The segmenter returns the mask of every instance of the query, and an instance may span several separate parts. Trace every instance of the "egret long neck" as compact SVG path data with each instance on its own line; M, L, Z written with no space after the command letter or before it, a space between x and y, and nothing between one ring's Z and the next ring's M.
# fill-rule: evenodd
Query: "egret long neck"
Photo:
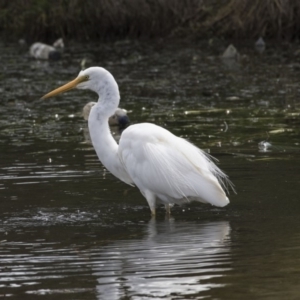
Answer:
M98 103L99 105L97 111L97 113L101 115L101 117L103 116L108 118L114 114L119 105L120 97L118 85L113 77L110 73L107 73L105 78L103 80L99 81L93 86L93 90L99 95Z
M91 137L92 143L99 159L106 168L115 176L129 185L133 182L125 170L122 164L118 155L118 145L112 136L110 130L108 123L108 119L110 115L108 115L105 105L105 103L99 101L92 109L89 116L88 122L90 135Z

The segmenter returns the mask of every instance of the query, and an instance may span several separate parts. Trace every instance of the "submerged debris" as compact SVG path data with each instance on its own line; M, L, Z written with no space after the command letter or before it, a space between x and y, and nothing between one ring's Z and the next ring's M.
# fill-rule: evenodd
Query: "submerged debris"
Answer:
M266 141L262 141L258 143L258 147L261 152L265 152L270 151L271 147L272 149L272 144Z
M62 38L57 39L53 44L53 48L54 46L57 50L58 48L63 49L64 47L64 43Z
M236 48L231 44L230 44L221 56L222 62L229 70L238 70L240 67L240 55Z
M270 134L278 134L286 132L292 132L295 130L291 128L280 128L278 129L277 129L269 131Z
M120 128L124 128L128 126L130 122L129 118L127 114L127 110L121 108L117 108L114 115L112 115L109 119L109 125L112 126L119 126ZM83 112L82 112L84 120L88 120L89 115L92 108L96 103L97 102L88 102L83 108Z
M265 49L266 45L266 44L262 37L260 37L255 43L255 48L259 53L263 53Z
M240 56L240 55L236 48L231 44L230 44L224 52L222 56L223 59L232 59L239 60Z
M64 43L62 38L60 38L53 43L53 46L38 42L34 43L30 48L30 52L29 50L31 56L37 59L46 60L58 60L60 59L62 54L62 50L64 47Z

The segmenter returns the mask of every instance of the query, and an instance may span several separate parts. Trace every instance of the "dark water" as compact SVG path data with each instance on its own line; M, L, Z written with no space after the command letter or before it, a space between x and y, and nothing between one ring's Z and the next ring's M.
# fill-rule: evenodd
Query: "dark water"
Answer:
M300 299L300 186L300 138L298 126L300 122L299 95L300 58L297 54L297 46L283 45L275 47L271 46L261 55L255 52L251 42L240 46L242 56L239 62L222 61L219 56L226 44L171 45L163 41L155 44L142 44L125 42L106 45L69 45L61 61L54 63L33 61L18 45L1 45L0 105L0 223L0 296L21 299ZM38 100L43 94L74 78L80 69L80 63L85 56L88 65L100 65L110 70L118 81L122 97L121 106L127 109L132 123L147 121L156 123L189 140L218 158L220 167L229 175L237 190L237 194L230 193L231 204L222 209L196 204L173 208L173 217L166 220L163 208L159 209L156 220L151 219L148 205L137 189L126 186L106 171L98 161L91 146L86 140L86 124L81 115L81 109L87 102L96 100L94 94L86 91L73 91L46 101Z

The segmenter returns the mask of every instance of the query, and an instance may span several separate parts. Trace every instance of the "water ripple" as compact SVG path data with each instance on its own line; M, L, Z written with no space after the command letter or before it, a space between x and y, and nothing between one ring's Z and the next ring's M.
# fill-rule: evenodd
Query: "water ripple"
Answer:
M0 267L1 273L0 286L5 293L34 295L88 293L96 293L98 299L120 299L125 296L135 299L167 298L172 294L172 299L181 299L193 295L194 299L200 299L201 292L224 286L223 283L218 282L218 278L224 277L231 268L230 237L230 228L228 222L195 223L183 222L177 222L171 219L164 222L156 222L152 219L145 228L143 238L137 239L121 240L96 246L84 247L61 247L56 243L49 243L41 241L28 243L18 242L0 242ZM45 288L51 286L57 286L58 281L65 288ZM83 281L87 280L91 283L87 286L83 286Z

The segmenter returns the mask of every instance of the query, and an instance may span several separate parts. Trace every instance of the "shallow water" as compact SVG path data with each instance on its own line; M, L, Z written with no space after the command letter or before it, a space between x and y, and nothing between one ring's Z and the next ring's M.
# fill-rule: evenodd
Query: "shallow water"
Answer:
M251 43L239 45L242 56L240 62L220 60L225 43L209 45L205 43L194 45L157 43L153 45L125 42L104 45L70 45L59 62L38 62L29 58L26 49L19 49L17 45L2 45L0 61L3 69L0 88L1 101L0 112L0 196L0 295L20 299L146 299L299 299L300 269L300 210L299 191L300 139L298 126L300 122L299 95L300 60L296 54L297 46L270 47L261 55L255 52ZM85 56L88 65L100 65L110 70L118 81L121 93L121 107L127 108L132 123L147 121L156 123L189 140L219 159L219 166L228 174L235 185L238 194L230 193L231 204L222 209L200 204L192 204L182 207L174 207L171 219L165 218L164 208L159 208L156 220L151 219L148 205L138 190L121 183L102 167L87 139L86 124L81 115L81 109L87 102L96 100L92 93L85 91L73 91L46 101L38 100L45 93L75 77L80 69L80 63Z

